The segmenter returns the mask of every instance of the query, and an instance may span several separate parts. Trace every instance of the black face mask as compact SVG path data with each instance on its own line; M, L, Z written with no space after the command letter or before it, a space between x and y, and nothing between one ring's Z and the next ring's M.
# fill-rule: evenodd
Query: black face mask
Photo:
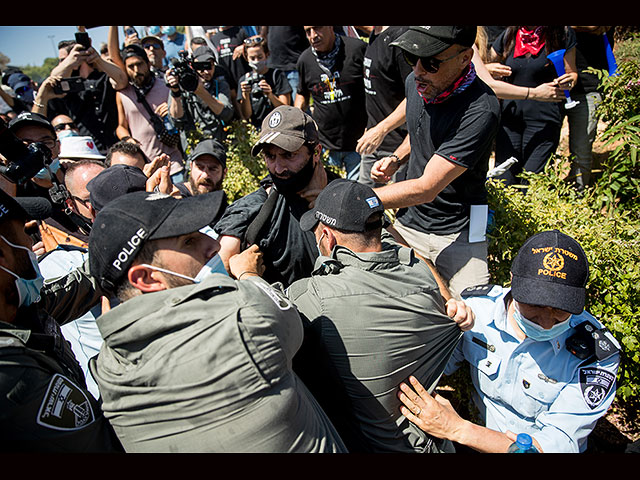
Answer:
M285 179L279 178L272 174L271 173L271 178L279 193L286 196L295 194L303 189L308 185L312 178L315 170L313 160L313 156L310 156L309 160L300 171Z

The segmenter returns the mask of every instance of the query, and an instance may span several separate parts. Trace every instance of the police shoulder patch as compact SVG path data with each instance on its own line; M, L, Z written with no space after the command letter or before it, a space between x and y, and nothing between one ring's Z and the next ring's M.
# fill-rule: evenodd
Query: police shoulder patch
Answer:
M615 380L615 375L608 371L600 368L588 367L581 367L579 373L580 385L584 400L589 408L594 409L601 405L613 387Z
M91 403L84 391L67 378L59 374L55 374L52 378L45 394L37 416L37 423L44 427L56 430L68 431L79 430L89 425L95 421L95 415Z

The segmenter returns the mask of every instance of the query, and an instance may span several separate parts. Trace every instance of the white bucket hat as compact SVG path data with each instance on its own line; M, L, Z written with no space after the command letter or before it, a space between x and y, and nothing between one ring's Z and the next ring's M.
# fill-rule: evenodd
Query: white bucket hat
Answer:
M104 160L106 157L99 152L92 137L90 136L68 136L60 139L60 145L61 145L59 157L61 160L66 159L91 159Z

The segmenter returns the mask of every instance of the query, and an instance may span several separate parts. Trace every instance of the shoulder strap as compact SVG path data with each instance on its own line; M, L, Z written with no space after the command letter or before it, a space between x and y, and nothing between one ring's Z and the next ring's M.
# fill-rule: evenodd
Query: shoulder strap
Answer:
M271 216L274 211L278 195L277 189L272 187L265 202L263 204L258 213L248 227L245 236L242 249L244 249L256 242L263 227Z
M138 102L142 104L145 109L150 116L151 123L154 130L158 135L164 131L164 126L160 118L153 110L148 103L144 94L140 89L135 86L133 86Z

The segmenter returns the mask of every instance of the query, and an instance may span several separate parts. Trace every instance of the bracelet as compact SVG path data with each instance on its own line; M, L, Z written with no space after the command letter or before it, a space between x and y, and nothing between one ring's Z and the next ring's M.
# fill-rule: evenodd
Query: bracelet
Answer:
M529 98L530 91L530 87L527 87L527 96L526 94L525 100Z
M256 274L254 275L259 276L258 272L252 271L243 271L239 276L238 274L237 280L240 280L243 275L248 274Z
M45 108L45 105L41 104L34 100L33 102L33 106L34 105L37 107L41 108Z
M396 161L398 162L400 161L400 157L399 159L398 155L394 154L390 154L392 155L388 155L388 157L395 157Z

